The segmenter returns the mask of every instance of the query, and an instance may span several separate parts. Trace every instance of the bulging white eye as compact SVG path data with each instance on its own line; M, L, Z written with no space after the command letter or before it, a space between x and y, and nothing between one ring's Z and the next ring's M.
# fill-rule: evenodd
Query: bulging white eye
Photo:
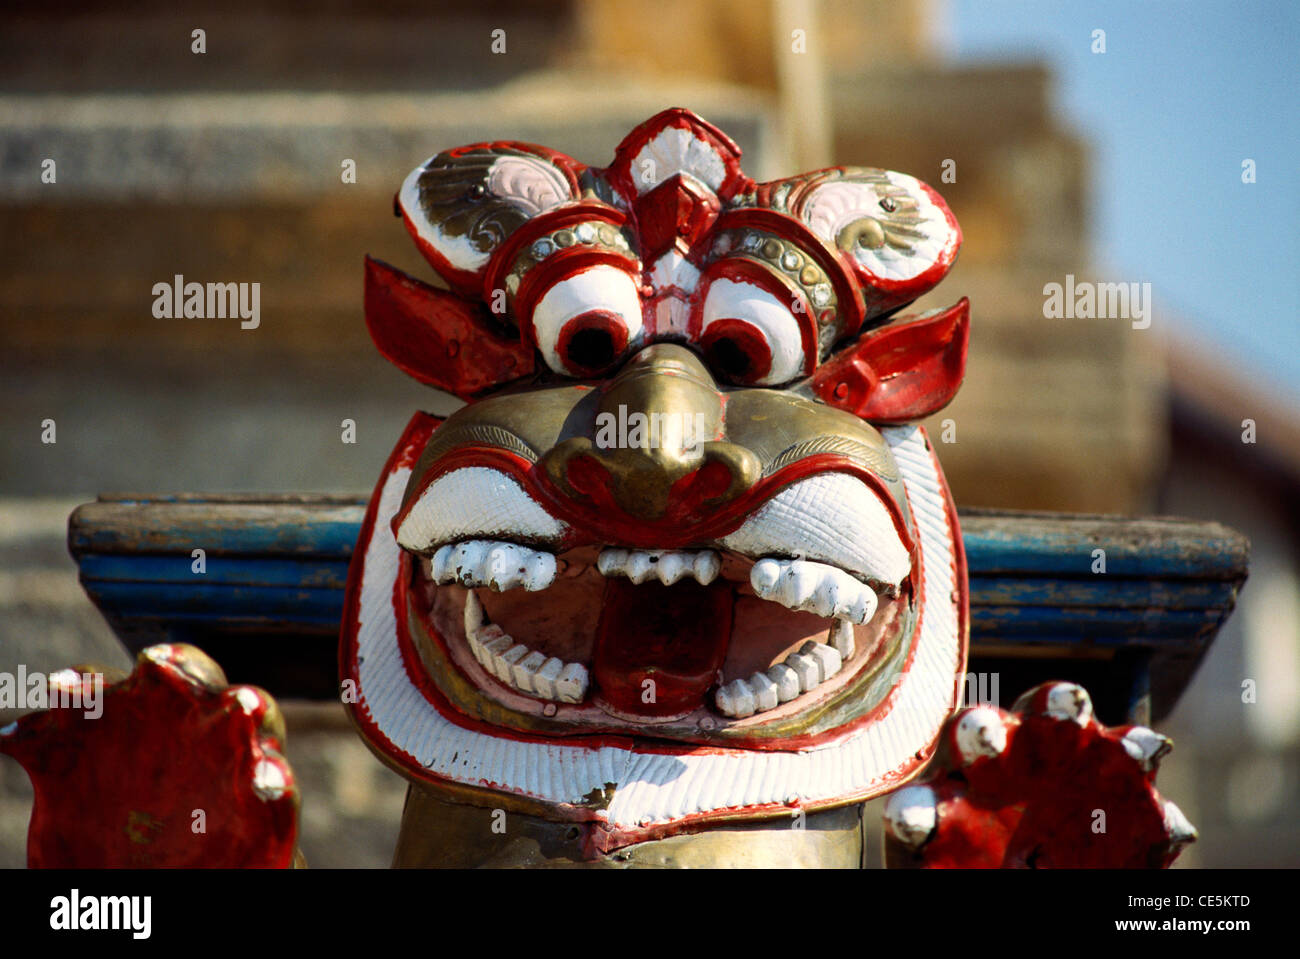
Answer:
M772 293L757 284L720 277L712 282L706 295L701 314L701 344L713 370L728 380L745 385L772 386L788 382L805 372L806 358L800 324L788 307Z
M535 342L550 368L558 373L579 377L593 377L608 371L623 355L642 330L641 303L637 287L630 275L614 266L596 265L556 283L542 296L532 311L531 320Z

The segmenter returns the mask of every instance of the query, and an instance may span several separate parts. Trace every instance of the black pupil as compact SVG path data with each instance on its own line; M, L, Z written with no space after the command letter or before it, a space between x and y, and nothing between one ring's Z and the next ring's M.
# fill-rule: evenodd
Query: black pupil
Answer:
M609 332L603 329L590 328L576 332L569 341L569 359L571 363L585 369L598 370L611 364L615 358L613 340Z
M751 358L733 339L723 338L715 341L710 352L710 358L715 368L726 376L739 379L743 378L750 372L752 365Z

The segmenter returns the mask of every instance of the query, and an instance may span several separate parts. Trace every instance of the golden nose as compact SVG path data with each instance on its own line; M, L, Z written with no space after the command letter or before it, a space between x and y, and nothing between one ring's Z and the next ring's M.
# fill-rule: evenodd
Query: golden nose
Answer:
M691 351L674 344L655 344L640 351L603 389L587 434L562 441L543 458L543 466L556 486L573 499L598 507L609 506L635 520L692 522L696 513L719 507L750 488L762 472L755 454L724 439L723 398L707 368Z

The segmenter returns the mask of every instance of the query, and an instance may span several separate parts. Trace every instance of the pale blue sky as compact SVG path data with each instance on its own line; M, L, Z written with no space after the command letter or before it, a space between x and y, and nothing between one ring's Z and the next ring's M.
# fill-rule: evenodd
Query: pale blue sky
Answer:
M1141 0L1081 2L1038 0L947 0L942 31L949 53L958 60L1045 59L1055 68L1062 119L1087 142L1093 154L1093 261L1118 279L1152 282L1157 318L1163 306L1199 340L1262 376L1270 392L1300 407L1300 15L1296 0ZM1257 162L1257 183L1241 183L1241 163L1247 157ZM1106 54L1091 53L1093 29L1106 31Z

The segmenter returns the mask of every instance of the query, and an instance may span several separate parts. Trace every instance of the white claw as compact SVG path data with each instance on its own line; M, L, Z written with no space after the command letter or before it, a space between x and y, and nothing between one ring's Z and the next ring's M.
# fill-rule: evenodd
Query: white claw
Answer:
M891 834L909 849L916 849L929 839L937 826L937 813L935 795L929 786L915 785L906 787L891 794L886 801L884 809L884 818Z
M1000 714L993 707L979 706L967 710L958 721L955 734L956 744L963 765L969 765L982 757L996 757L1005 750L1007 741L1007 730Z
M1172 748L1172 740L1144 726L1135 726L1123 735L1121 742L1127 753L1140 764L1145 771L1149 771L1157 767L1162 759Z
M1198 832L1177 806L1172 801L1164 800L1163 819L1166 830L1170 837L1171 846L1180 846L1195 841L1198 837Z
M1083 687L1073 683L1057 683L1049 691L1046 698L1046 714L1059 720L1073 721L1085 727L1093 715L1093 706L1089 695Z

